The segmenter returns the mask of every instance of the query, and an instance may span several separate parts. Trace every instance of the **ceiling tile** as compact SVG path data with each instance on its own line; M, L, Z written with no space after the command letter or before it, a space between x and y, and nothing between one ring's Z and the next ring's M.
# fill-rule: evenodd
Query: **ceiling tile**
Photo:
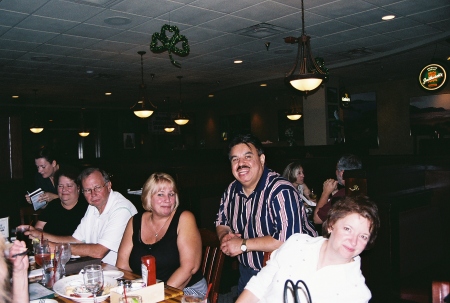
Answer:
M14 26L19 23L23 20L27 18L28 15L23 13L13 12L2 10L0 10L0 25L7 26Z
M260 0L230 0L226 1L220 0L198 0L191 3L192 6L194 6L229 14L242 9L247 8L260 2Z
M92 25L83 23L75 27L74 27L66 32L66 34L75 36L91 38L102 39L106 39L123 31L122 29L117 29L108 27Z
M38 16L53 17L57 16L59 19L73 21L82 22L99 13L103 10L102 9L92 6L85 5L77 3L73 3L66 1L55 0L51 0L34 12L33 14Z
M58 35L54 33L52 33L32 30L28 30L15 28L11 28L10 30L2 35L1 38L20 41L39 43L44 43L56 36Z

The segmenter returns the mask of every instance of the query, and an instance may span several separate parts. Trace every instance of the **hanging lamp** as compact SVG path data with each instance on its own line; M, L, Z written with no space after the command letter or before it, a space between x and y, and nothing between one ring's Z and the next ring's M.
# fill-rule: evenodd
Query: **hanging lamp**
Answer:
M188 123L189 122L189 118L183 114L182 109L181 89L181 79L184 77L180 76L176 76L179 80L179 97L180 109L175 119L174 120L175 123L179 125L184 125Z
M90 132L89 131L85 126L84 118L83 113L83 107L81 110L80 124L80 128L78 133L81 137L85 137L89 136Z
M295 99L296 98L292 97L291 106L290 110L286 113L286 115L289 120L294 120L292 121L299 120L302 116L302 114L299 109L296 105Z
M142 118L147 118L151 116L154 112L156 108L146 97L146 85L144 84L143 67L143 55L147 53L144 51L138 51L138 53L141 57L141 83L139 86L139 98L138 100L132 108L133 112L137 117ZM154 75L155 74L151 74L153 81Z
M37 96L36 98L37 93L37 89L33 89L34 93L34 104L33 106L35 110L34 111L34 116L32 122L30 126L30 130L31 132L36 134L40 133L44 130L44 126L42 121L40 119L39 112L38 114L37 107Z
M301 0L302 18L302 34L299 38L289 37L284 38L285 42L291 44L298 43L298 51L295 63L293 67L286 75L285 80L289 82L295 89L306 92L311 91L317 88L327 76L328 70L323 65L323 60L319 58L314 59L312 55L310 43L310 36L305 35L304 6L303 0Z

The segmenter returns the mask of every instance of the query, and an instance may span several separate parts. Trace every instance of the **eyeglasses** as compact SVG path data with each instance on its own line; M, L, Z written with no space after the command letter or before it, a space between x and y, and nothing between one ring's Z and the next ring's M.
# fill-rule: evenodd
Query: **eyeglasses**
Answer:
M97 193L101 191L106 185L109 181L108 182L104 182L106 183L102 186L95 186L95 187L91 189L92 188L88 189L82 189L82 193L85 194L92 194L92 192L96 192Z

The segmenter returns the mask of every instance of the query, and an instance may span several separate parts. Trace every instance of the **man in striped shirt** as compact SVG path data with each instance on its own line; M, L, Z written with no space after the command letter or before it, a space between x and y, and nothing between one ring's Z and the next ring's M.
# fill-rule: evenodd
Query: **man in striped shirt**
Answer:
M221 243L221 250L229 256L238 256L240 275L238 286L238 293L240 294L251 277L257 274L262 267L265 252L271 252L276 249L294 233L305 233L315 237L317 234L312 224L308 222L303 204L296 190L289 181L283 178L277 173L265 167L265 158L261 142L254 135L239 135L230 142L229 151L229 158L231 162L231 170L236 180L232 182L222 196L216 222L216 230Z

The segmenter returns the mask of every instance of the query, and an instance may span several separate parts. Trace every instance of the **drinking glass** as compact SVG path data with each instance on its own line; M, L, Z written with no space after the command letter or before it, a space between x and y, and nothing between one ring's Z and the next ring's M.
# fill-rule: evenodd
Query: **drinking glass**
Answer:
M31 239L28 238L30 237L24 234L27 230L28 232L30 228L27 224L27 226L20 226L16 228L16 239L25 242L27 248L31 250L33 248L31 243Z
M88 265L84 267L83 272L83 277L85 286L93 295L94 303L97 303L97 299L96 297L98 293L102 290L103 290L103 284L104 280L103 273L101 265Z
M142 297L137 295L132 295L128 296L123 296L120 298L119 299L119 303L142 303Z
M45 259L43 262L43 267L42 265L44 275L43 276L43 285L49 288L52 288L55 282L59 280L60 276L60 273L56 270L57 266L57 260L53 259L48 258L50 259Z
M70 243L60 243L55 246L55 257L58 262L61 266L62 270L61 275L64 276L65 274L65 267L66 263L70 260L71 254L71 248Z
M51 259L51 257L50 248L48 244L43 244L45 245L39 245L35 246L34 250L35 254L35 262L41 267L43 267L44 260Z

